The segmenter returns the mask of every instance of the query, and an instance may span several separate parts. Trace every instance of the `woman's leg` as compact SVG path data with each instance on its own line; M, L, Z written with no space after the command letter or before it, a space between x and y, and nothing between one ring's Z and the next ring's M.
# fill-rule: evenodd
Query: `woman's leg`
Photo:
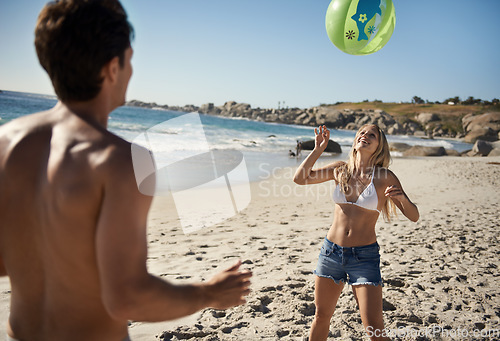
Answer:
M310 332L309 341L323 341L327 339L330 325L330 321L336 307L337 302L344 285L341 281L340 284L336 284L332 279L316 276L315 283L315 307L316 305L315 315Z
M382 286L364 285L352 285L353 292L359 307L361 318L365 329L370 337L371 340L390 340L386 337L384 337L385 332L384 330L383 315L382 292Z

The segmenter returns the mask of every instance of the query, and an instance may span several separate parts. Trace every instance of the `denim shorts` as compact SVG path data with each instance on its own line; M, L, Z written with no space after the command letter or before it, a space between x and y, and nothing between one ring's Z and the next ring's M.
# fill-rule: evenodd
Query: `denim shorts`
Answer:
M340 284L340 282L347 283L351 285L366 285L383 286L380 269L380 261L379 246L377 242L369 245L357 247L342 247L330 241L325 237L320 253L316 269L313 273L320 277L333 279L335 283Z

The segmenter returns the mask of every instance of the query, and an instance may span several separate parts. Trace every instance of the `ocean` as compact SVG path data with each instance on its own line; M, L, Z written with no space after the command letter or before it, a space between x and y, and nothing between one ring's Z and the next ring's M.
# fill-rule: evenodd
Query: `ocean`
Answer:
M246 161L249 177L253 181L268 176L276 169L297 166L309 152L304 150L300 158L289 158L289 150L295 151L297 140L306 141L314 138L314 128L303 126L261 122L244 119L227 118L202 114L191 114L186 117L186 113L164 110L159 108L153 109L123 106L112 112L108 124L108 130L129 141L140 141L145 132L153 132L156 137L162 139L163 143L154 143L163 148L162 153L168 153L175 156L176 161L211 150L224 151L238 151L242 153ZM58 100L53 96L7 91L3 91L0 95L0 125L21 116L49 109L55 105ZM451 139L423 139L411 136L387 136L389 142L402 142L411 145L441 146L461 152L472 148L472 145ZM325 155L324 158L346 159L355 135L354 131L332 129L331 138L342 146L342 154L332 156ZM398 153L392 156L399 157Z

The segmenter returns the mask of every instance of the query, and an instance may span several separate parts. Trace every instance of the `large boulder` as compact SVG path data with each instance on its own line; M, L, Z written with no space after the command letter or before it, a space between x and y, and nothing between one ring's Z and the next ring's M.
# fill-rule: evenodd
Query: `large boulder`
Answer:
M489 127L496 132L500 131L500 112L492 112L479 115L472 115L470 114L465 116L462 120L462 124L465 132L468 132L480 128Z
M474 156L500 156L500 141L490 142L489 141L477 140L473 147L473 149L471 150L469 155Z
M232 107L236 105L238 103L234 101L228 101L223 105L223 109L227 111L231 111Z
M396 122L393 117L384 111L382 110L375 110L372 119L376 125L377 124L381 129L385 130L390 126L394 125Z
M279 115L275 112L271 112L270 114L266 115L266 121L269 122L274 122L278 121L279 117Z
M296 117L294 123L299 125L301 124L308 118L309 114L310 113L304 112L302 113Z
M251 108L249 104L242 103L238 103L234 101L226 101L223 106L218 107L220 110L220 114L223 116L231 117L238 116L243 116L243 114L250 114Z
M359 128L358 124L354 123L356 122L351 122L349 123L345 126L346 131L347 130L358 130Z
M306 112L300 109L297 109L293 108L295 109L285 110L284 112L280 117L280 121L281 123L290 124L295 124L297 117L298 117L304 114L308 115L307 114Z
M461 154L457 151L453 149L446 149L446 155L449 156L461 156Z
M410 121L406 122L403 125L404 130L408 133L415 134L418 130L419 132L421 128L416 122Z
M364 114L362 115L358 115L356 119L355 123L360 127L366 124L376 124L374 123L376 122L371 120L369 115L368 114Z
M489 154L493 149L493 148L492 144L487 141L481 140L477 140L474 145L472 151L483 156L489 155Z
M197 112L199 109L199 107L191 104L188 104L184 106L179 109L183 112L191 113L189 112Z
M416 145L418 146L414 146L407 150L403 152L403 156L442 156L447 155L444 147L436 147L422 146Z
M425 125L431 122L438 121L440 120L439 116L437 114L433 113L421 113L416 116L416 119L420 124Z
M495 148L493 149L492 149L488 155L488 157L496 156L500 156L500 148Z
M324 152L334 153L338 153L338 154L342 153L341 146L336 142L330 139L328 143L327 147ZM305 150L313 150L315 145L315 140L308 140L303 142L302 143L302 149Z
M129 106L147 108L151 108L158 107L158 104L154 103L148 103L137 100L132 100L125 103L127 104L125 105ZM166 107L165 109L167 109Z
M302 122L303 125L314 126L318 126L317 121L316 123L315 116L312 114L308 113L308 115Z
M489 141L495 141L499 139L500 125L500 112L492 112L479 115L474 115L470 114L463 117L462 121L462 125L464 130L466 134L466 142L473 143L479 139Z
M211 112L214 108L214 104L212 103L201 104L199 111L202 113L207 113Z
M394 151L403 152L411 148L412 146L408 144L399 142L391 142L393 143L389 143L389 147L390 151Z
M218 107L215 107L213 103L207 103L200 106L199 111L201 113L216 115L220 113L221 111L222 110Z
M366 124L374 124L379 126L382 130L386 131L388 127L394 125L396 122L393 117L382 110L376 110L372 112L371 111L365 112L355 113L356 117L355 123L359 127Z
M237 103L237 104L232 106L231 108L231 112L236 114L238 116L242 116L251 112L251 108L250 104L244 103Z
M395 125L390 126L387 130L387 134L391 135L404 134L405 132L405 131L404 127L399 124L397 122L393 124Z
M491 141L495 141L499 138L497 134L493 129L489 127L479 128L475 127L474 130L468 132L463 140L467 143L474 143L478 140Z

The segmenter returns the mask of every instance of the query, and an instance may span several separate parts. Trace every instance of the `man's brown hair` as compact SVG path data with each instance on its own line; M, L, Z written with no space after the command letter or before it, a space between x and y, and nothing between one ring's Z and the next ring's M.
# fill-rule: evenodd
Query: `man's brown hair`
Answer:
M49 75L57 95L61 101L85 101L94 98L99 92L103 81L101 74L102 67L114 57L118 56L122 68L124 64L124 52L130 46L130 42L133 36L133 29L127 18L127 14L118 0L60 0L48 3L43 9L39 15L35 31L35 46L40 63Z

